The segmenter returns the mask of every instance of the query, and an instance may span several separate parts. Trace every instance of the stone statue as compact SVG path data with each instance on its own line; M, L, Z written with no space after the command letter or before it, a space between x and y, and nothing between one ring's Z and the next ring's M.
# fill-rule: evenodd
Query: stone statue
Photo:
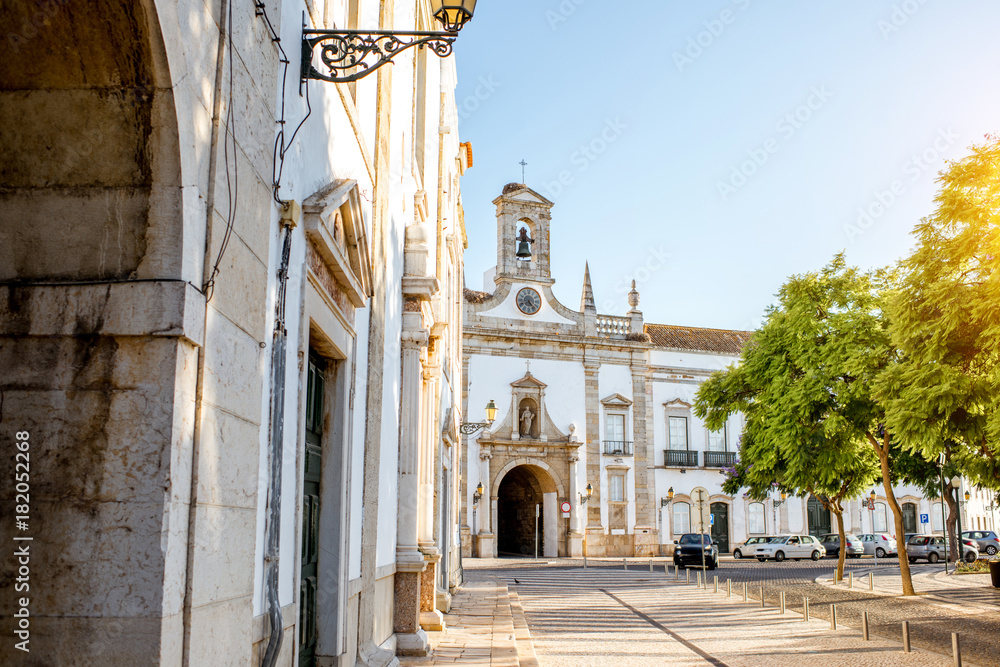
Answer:
M520 415L520 426L519 435L522 437L529 437L531 434L531 428L534 418L534 414L527 405Z

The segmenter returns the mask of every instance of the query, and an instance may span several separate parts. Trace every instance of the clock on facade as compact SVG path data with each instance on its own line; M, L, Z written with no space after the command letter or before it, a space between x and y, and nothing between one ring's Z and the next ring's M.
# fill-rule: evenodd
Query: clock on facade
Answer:
M519 309L525 314L532 315L538 312L541 306L541 297L534 289L528 288L523 288L518 293L516 299L516 303Z

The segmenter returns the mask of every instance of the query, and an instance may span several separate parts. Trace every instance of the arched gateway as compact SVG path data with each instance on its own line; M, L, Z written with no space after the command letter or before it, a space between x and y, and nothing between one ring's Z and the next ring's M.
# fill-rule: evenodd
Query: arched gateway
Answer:
M537 535L537 555L545 557L557 557L564 549L559 536L567 532L569 519L562 517L559 508L559 500L565 497L561 483L552 473L548 465L540 461L530 463L512 462L499 471L494 480L491 491L493 525L496 526L496 555L500 557L525 557L535 555L535 540Z

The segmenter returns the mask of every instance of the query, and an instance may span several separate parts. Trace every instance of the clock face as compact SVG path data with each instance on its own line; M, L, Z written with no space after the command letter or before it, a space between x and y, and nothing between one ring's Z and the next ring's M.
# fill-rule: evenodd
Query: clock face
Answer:
M538 312L541 306L541 299L538 293L534 290L530 288L523 288L518 293L516 299L516 303L519 309L525 314L532 315Z

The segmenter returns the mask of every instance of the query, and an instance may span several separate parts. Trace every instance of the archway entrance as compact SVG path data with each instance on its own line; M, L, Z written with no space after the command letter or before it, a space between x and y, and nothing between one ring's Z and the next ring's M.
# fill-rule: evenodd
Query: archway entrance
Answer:
M810 496L807 506L809 534L815 536L822 535L831 532L831 515L829 510L823 507L821 503L814 497Z
M499 557L531 557L537 552L539 556L556 556L558 552L557 511L557 495L555 485L550 475L544 470L536 466L522 465L510 470L500 482L497 498L497 551Z

